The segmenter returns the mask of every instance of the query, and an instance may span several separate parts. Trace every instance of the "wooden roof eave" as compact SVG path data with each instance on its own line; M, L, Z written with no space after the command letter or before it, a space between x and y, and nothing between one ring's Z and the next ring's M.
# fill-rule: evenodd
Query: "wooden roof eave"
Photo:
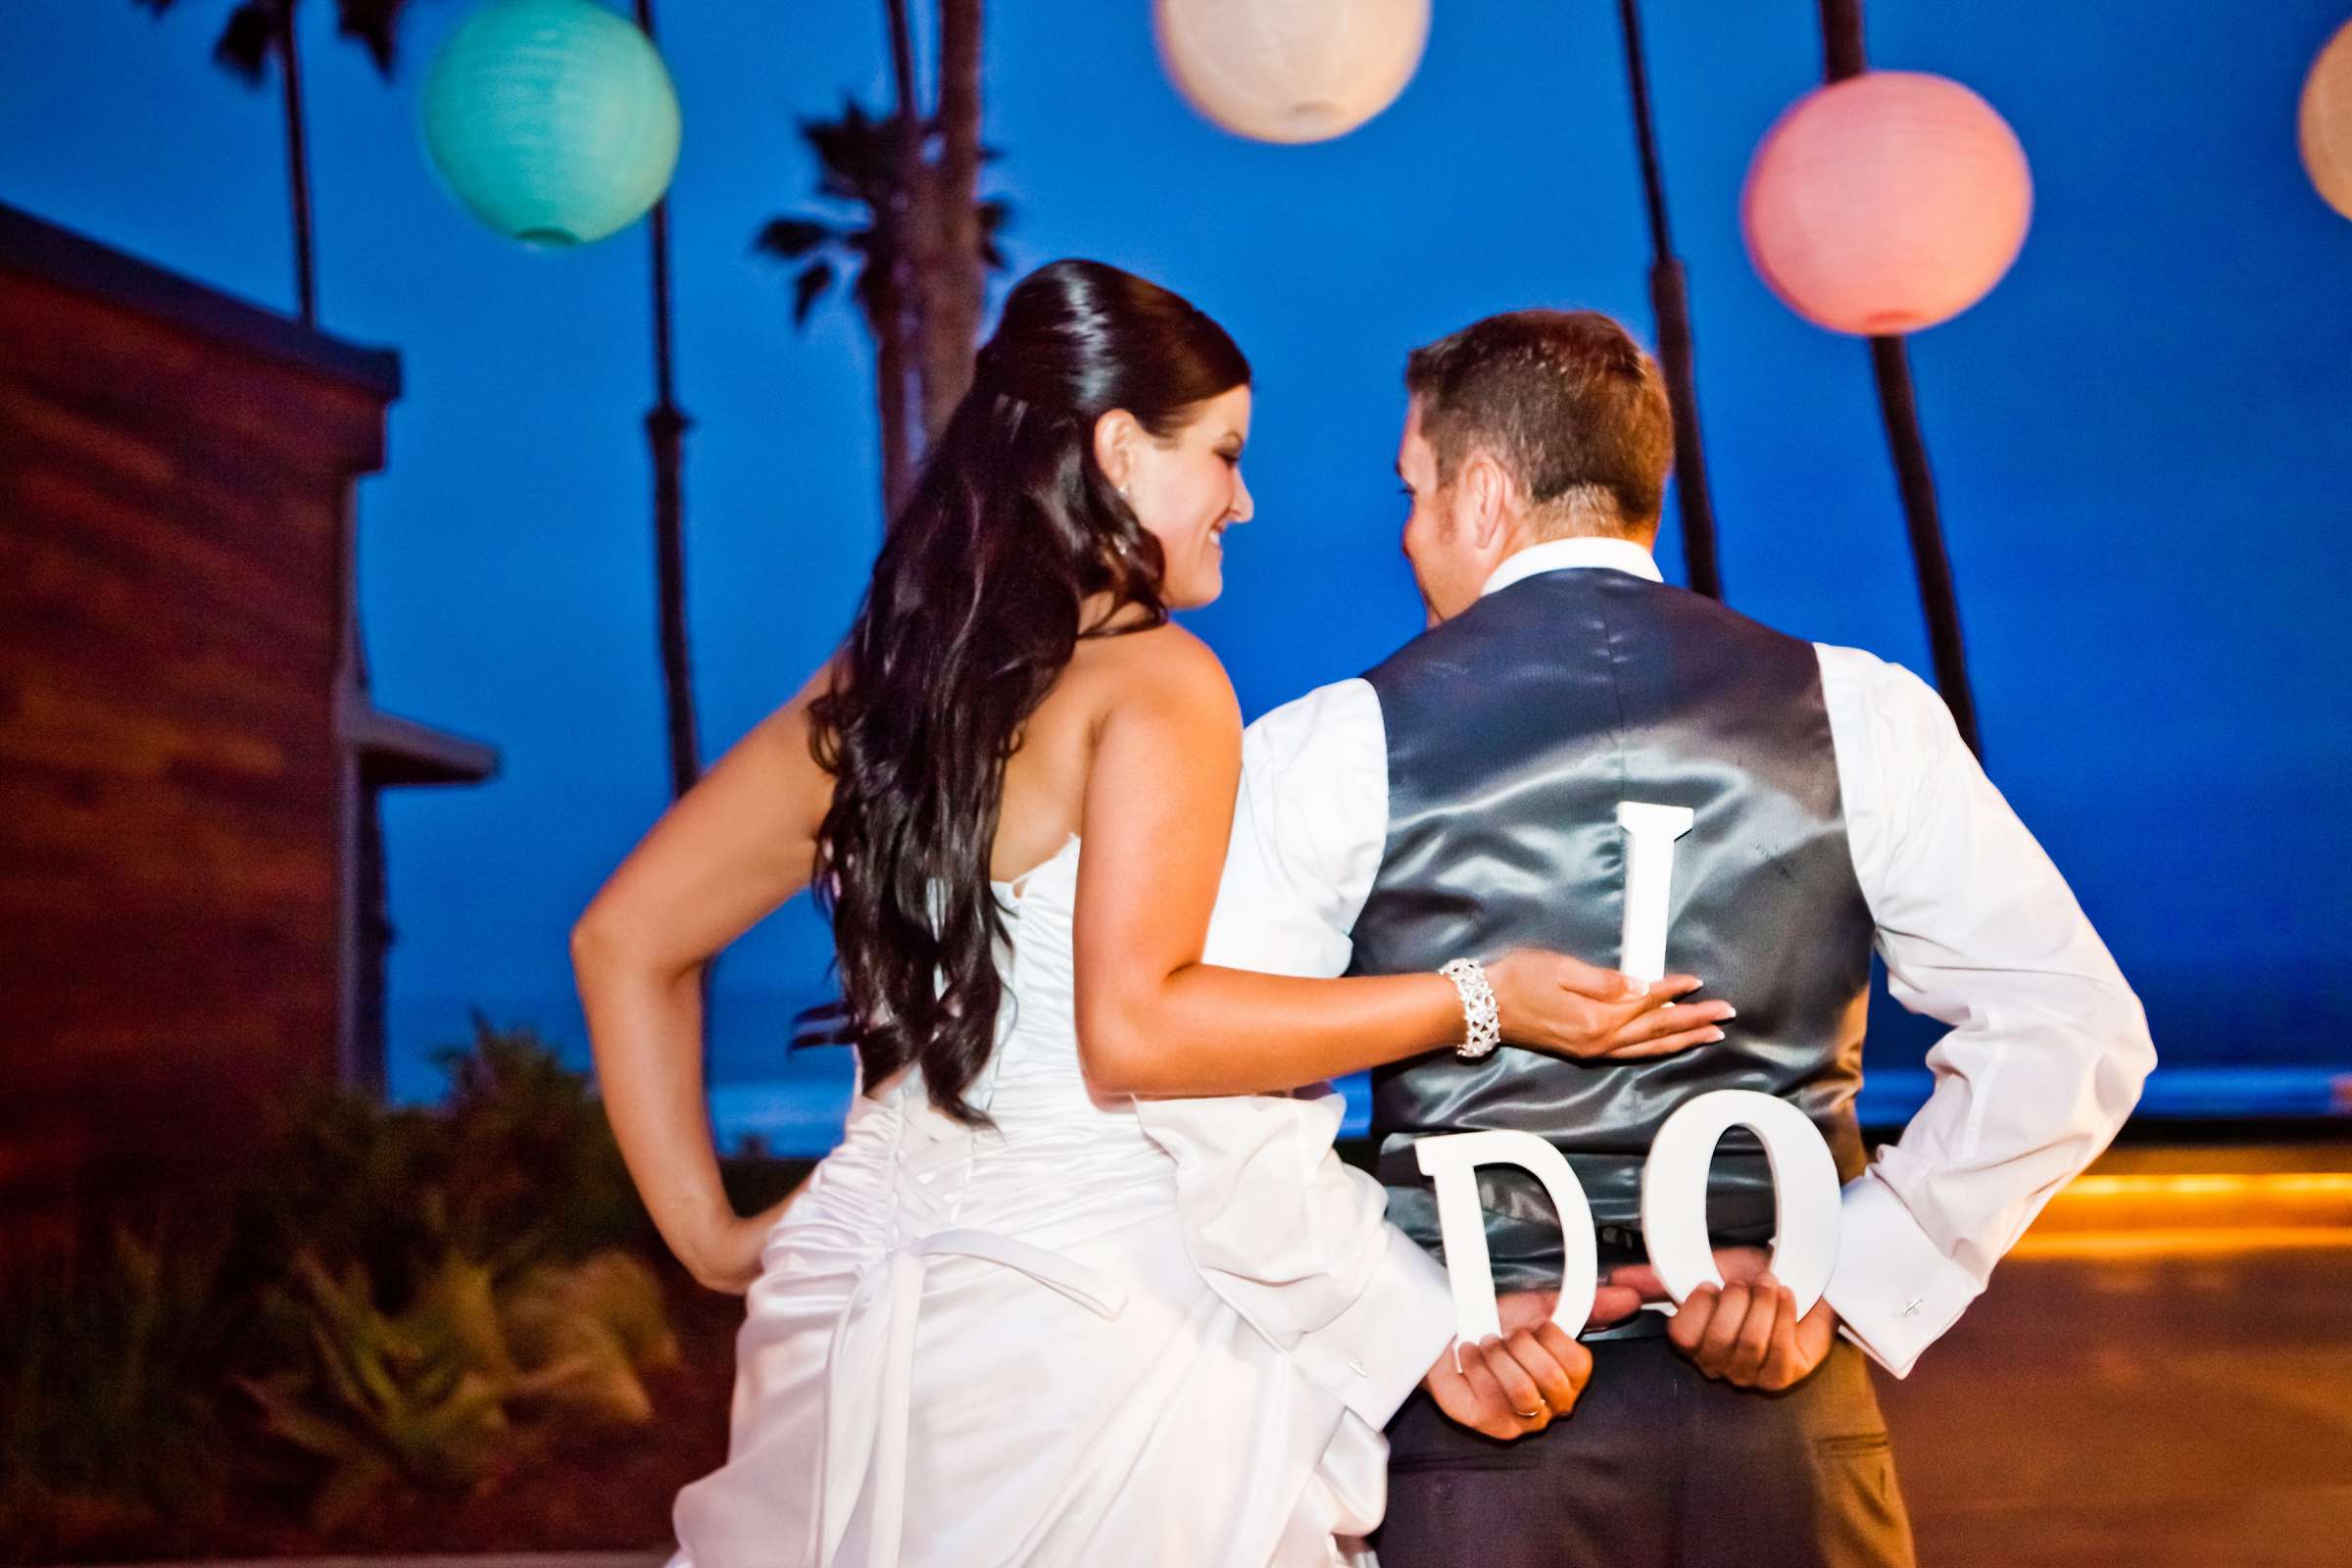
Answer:
M376 786L468 784L482 783L497 773L501 758L494 747L376 709L363 697L345 706L337 723L343 744L358 755L364 779Z

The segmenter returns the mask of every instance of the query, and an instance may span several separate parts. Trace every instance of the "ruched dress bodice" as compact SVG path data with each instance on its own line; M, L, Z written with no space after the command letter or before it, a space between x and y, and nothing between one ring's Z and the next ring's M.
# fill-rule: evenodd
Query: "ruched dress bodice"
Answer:
M997 959L1003 988L995 1049L965 1098L988 1114L994 1126L967 1127L933 1107L918 1068L909 1068L880 1088L855 1096L842 1144L822 1164L769 1238L768 1266L819 1239L840 1257L878 1257L944 1228L977 1227L1022 1235L1050 1247L1081 1241L1099 1227L1130 1224L1144 1208L1173 1206L1173 1174L1166 1156L1145 1136L1128 1096L1097 1096L1086 1083L1074 1030L1072 907L1080 841L1074 835L1055 856L1014 882L993 884L1008 937Z

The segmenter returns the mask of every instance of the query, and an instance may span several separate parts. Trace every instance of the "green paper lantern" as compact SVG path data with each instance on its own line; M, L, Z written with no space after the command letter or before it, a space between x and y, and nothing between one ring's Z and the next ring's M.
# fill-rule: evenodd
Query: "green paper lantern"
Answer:
M429 160L454 194L491 228L530 245L557 248L594 242L633 222L659 201L676 167L680 132L679 107L669 75L652 41L630 22L591 0L491 0L454 31L434 63L421 90L422 134Z

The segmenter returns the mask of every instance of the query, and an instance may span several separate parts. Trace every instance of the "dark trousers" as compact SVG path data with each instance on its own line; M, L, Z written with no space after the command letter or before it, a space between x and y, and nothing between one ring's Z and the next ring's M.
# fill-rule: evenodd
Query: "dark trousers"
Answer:
M1908 1518L1895 1478L1886 1428L1862 1352L1842 1340L1803 1383L1776 1396L1708 1380L1662 1337L1592 1344L1594 1371L1572 1416L1516 1443L1496 1442L1449 1422L1424 1392L1416 1392L1390 1426L1391 1469L1386 1522L1374 1541L1383 1568L1912 1568L1914 1554Z

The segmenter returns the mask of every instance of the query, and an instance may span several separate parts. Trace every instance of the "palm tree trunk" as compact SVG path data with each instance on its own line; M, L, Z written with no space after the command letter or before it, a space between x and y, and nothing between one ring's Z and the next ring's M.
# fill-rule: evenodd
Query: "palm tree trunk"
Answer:
M318 324L313 224L307 160L307 144L293 0L279 0L275 45L279 60L288 153L288 170L296 265L299 318L308 326Z
M1903 336L1889 335L1870 339L1875 377L1903 506L1938 688L1966 744L1981 759L1983 752L1973 692L1967 666L1956 594ZM1866 71L1861 0L1819 0L1824 39L1825 81L1838 81Z
M660 653L664 689L668 765L673 798L685 794L701 775L699 737L693 695L685 597L682 485L682 437L690 421L675 403L667 209L665 196L652 210L650 229L656 403L645 417L655 473L654 506ZM655 34L650 0L635 0L636 21L650 40Z
M875 214L876 237L881 254L867 263L882 270L868 313L877 350L876 369L886 525L896 519L912 489L913 466L908 425L912 391L909 306L915 298L916 253L924 227L921 110L916 88L907 0L885 0L897 95L898 168L890 210Z
M876 341L876 385L883 473L882 480L885 526L894 523L912 492L915 469L909 439L909 398L911 383L904 295L894 279L886 278L875 286L867 321Z
M1620 0L1619 7L1653 251L1649 282L1657 324L1659 361L1667 385L1675 431L1675 475L1688 579L1692 590L1721 601L1723 596L1714 518L1700 437L1694 376L1694 348L1684 270L1673 249L1649 96L1637 0Z
M943 147L927 192L932 219L921 257L918 334L922 413L926 441L936 441L969 385L985 296L985 272L976 204L980 158L982 0L941 0L939 121Z

